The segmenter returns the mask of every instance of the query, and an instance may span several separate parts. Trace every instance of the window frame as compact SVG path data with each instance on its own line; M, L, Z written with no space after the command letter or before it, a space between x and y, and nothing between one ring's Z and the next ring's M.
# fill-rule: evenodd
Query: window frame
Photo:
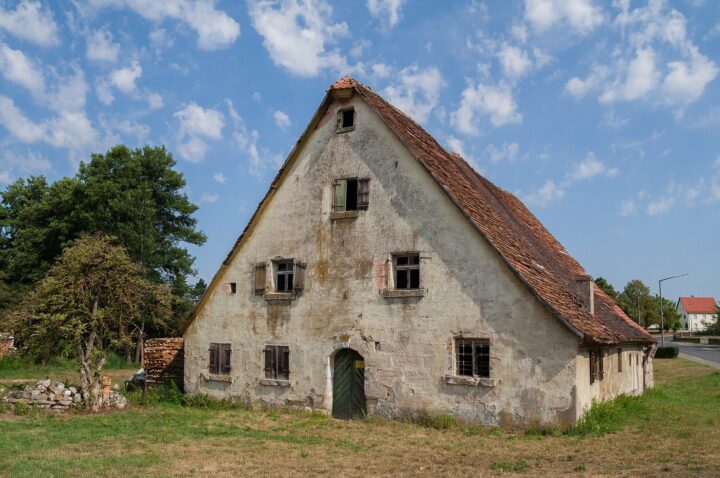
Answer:
M272 261L273 265L273 269L274 291L280 293L294 293L295 259L276 259ZM284 278L283 283L283 289L280 288L280 279L281 275Z
M492 357L491 353L492 347L491 339L484 337L456 337L454 340L453 351L454 375L460 377L487 379L492 378ZM461 365L461 359L462 355L470 356L470 369L471 374L463 373L466 369L468 365ZM460 347L470 346L470 353L463 354ZM484 363L480 363L482 358Z
M343 133L353 131L355 127L357 120L357 113L353 105L343 107L337 110L337 114L336 133ZM352 111L352 123L349 127L344 125L345 113L351 111Z
M231 360L232 358L232 348L230 343L210 343L209 349L208 368L208 372L212 375L229 375L232 370Z
M407 252L403 253L397 253L392 255L393 277L394 282L393 287L394 290L401 290L416 291L422 289L421 257L419 252ZM417 287L412 287L412 271L417 270ZM406 273L405 280L405 284L401 286L399 273L402 271ZM406 264L399 264L397 259L403 259L405 258L409 259ZM410 258L417 258L416 263L411 263Z
M290 370L289 363L289 345L270 344L266 344L263 350L264 360L263 358L265 376L263 377L267 380L289 381Z
M370 179L365 177L346 177L333 180L332 197L332 213L355 212L368 209L369 205L369 183ZM347 183L351 181L355 183L354 209L348 209L348 194L349 188Z

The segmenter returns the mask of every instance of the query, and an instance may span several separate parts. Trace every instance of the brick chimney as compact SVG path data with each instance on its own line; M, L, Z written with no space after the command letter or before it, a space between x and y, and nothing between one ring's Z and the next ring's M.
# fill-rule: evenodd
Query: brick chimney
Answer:
M594 315L594 282L591 276L587 275L578 275L575 280L576 290L576 294L583 310L591 315Z

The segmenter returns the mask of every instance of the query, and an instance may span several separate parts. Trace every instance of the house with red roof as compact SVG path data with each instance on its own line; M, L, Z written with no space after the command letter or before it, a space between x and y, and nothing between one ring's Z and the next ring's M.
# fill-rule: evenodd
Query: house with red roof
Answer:
M713 297L706 297L684 296L679 298L676 305L676 309L680 316L681 325L684 330L693 331L703 331L717 319L718 305Z
M626 315L517 197L488 181L459 155L446 150L423 128L368 87L347 76L332 85L184 327L186 392L235 399L258 405L318 409L341 419L371 415L395 417L421 414L451 414L461 420L488 425L515 427L574 424L593 403L622 395L640 395L653 384L654 339Z

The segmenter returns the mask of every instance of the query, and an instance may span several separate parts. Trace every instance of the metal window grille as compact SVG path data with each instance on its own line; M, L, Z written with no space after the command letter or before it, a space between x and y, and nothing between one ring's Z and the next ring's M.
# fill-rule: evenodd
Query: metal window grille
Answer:
M490 344L488 339L456 339L456 375L479 377L486 378L490 378Z

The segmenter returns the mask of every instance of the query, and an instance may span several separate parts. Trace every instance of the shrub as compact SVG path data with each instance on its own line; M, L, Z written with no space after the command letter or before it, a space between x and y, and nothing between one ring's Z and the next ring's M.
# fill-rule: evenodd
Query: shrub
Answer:
M678 347L672 346L667 346L665 347L658 347L655 354L655 358L674 358L678 356L679 352Z
M639 397L633 397L622 395L613 400L604 402L594 402L592 406L578 422L572 427L565 431L565 435L577 435L581 436L590 435L600 435L617 430L626 424L630 417L637 415L645 411L645 407Z
M140 389L129 391L125 393L129 403L136 406L172 406L198 408L209 410L223 410L239 408L245 408L241 402L225 400L220 400L203 394L193 395L185 394L175 382L173 381L166 385L148 388L145 393Z

